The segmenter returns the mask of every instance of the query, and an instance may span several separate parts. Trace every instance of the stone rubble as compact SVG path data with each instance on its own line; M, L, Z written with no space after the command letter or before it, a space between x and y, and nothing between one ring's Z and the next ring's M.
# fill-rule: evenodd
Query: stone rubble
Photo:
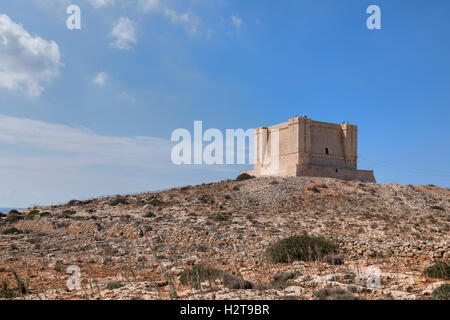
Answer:
M323 296L365 299L428 299L435 287L450 281L425 277L422 272L437 260L450 260L450 190L431 186L407 186L395 184L386 185L346 181L324 178L291 177L287 178L260 178L237 182L231 180L152 193L123 196L124 202L113 206L112 201L118 197L108 197L83 201L73 201L68 204L33 208L23 210L24 219L9 223L6 217L0 217L0 280L14 284L13 271L28 281L29 293L16 299L305 299L316 299ZM270 264L264 252L271 243L289 236L302 233L324 237L339 244L339 263L327 263L328 259L311 262L294 261L288 264ZM244 280L249 289L237 289L222 279L202 282L199 289L180 284L179 278L182 272L197 264L204 264ZM81 289L71 291L67 286L67 266L77 265L81 270ZM380 283L378 287L368 286L366 271L371 265L380 269ZM123 286L116 289L106 289L110 282L120 282ZM50 215L28 215L32 209L50 213ZM10 228L17 228L21 233L2 234Z

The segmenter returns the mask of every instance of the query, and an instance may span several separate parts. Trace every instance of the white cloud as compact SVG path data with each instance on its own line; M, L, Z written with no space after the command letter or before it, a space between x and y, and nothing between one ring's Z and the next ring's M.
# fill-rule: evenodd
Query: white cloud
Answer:
M103 135L84 129L40 121L0 115L0 180L9 183L0 185L0 206L13 206L22 207L37 203L52 203L66 201L72 198L88 198L97 195L135 192L168 186L170 177L157 181L173 166L170 161L171 142L163 139L148 137L119 137ZM35 192L39 192L42 196L36 197ZM6 192L12 192L9 196Z
M39 97L45 89L44 86L57 76L61 67L59 47L54 41L48 41L36 36L31 35L20 25L13 22L6 14L0 14L0 88L5 88L9 90L18 90L26 93L31 97Z
M38 7L58 11L64 9L68 6L72 4L78 4L83 8L84 4L87 2L96 9L114 5L116 3L115 0L79 0L75 1L71 0L32 0Z
M112 5L114 4L114 0L90 0L91 5L95 8L99 8Z
M239 168L219 166L176 166L170 161L171 150L174 143L165 139L138 136L134 137L122 137L102 135L87 129L23 118L0 115L0 181L8 181L0 185L0 206L21 207L36 204L63 202L74 198L83 199L106 194L131 193L183 185L228 178L238 172Z
M164 15L168 18L169 18L171 22L175 24L178 23L189 23L191 19L188 13L180 14L173 10L168 8L167 7L164 11Z
M132 95L127 92L123 91L116 96L120 99L128 102L135 103L136 103L136 98Z
M172 24L180 24L184 25L188 32L192 33L196 33L197 29L198 21L192 17L189 13L184 13L180 14L178 13L174 10L167 8L165 8L163 12L164 16L170 20Z
M235 28L240 28L243 22L242 19L235 15L234 15L230 17L231 19L231 23L235 26L237 27Z
M160 7L160 0L139 0L138 2L141 8L145 11L149 11L157 9Z
M184 26L188 32L192 34L197 32L199 20L190 13L186 12L184 13L180 13L166 5L163 1L159 0L139 0L138 3L141 9L146 12L154 12L161 15L167 19L173 24L179 24Z
M101 86L104 85L108 78L108 74L104 72L100 72L94 77L93 82L96 84Z
M137 43L136 30L135 23L131 20L125 17L121 17L114 27L110 35L116 39L112 44L114 47L120 50L128 50L132 49L132 46Z
M41 151L45 153L49 151L61 161L67 161L72 164L75 156L85 164L99 163L106 164L121 164L146 165L152 163L163 163L165 157L169 162L171 143L167 140L149 137L117 137L100 135L85 129L56 124L35 120L0 115L0 145L10 145L18 147L23 147L27 150Z

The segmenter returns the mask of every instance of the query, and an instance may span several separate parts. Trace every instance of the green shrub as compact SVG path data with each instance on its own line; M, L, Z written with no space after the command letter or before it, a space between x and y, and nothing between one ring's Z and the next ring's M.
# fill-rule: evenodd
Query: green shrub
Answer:
M0 218L6 217L7 215L7 214L0 212Z
M151 218L157 216L152 212L150 211L143 216L146 218Z
M51 216L51 213L49 212L42 212L41 214L40 212L40 217L46 217Z
M450 300L450 284L444 284L442 285L433 291L432 296L433 299L440 300Z
M40 212L39 210L32 210L26 215L25 219L29 220L33 220Z
M10 288L9 286L9 282L3 279L0 285L0 298L5 299L10 299L18 297L19 295L23 295L28 293L28 281L25 279L20 279L16 272L15 271L11 271L15 279L16 283L16 288Z
M72 210L65 210L64 212L63 210L63 215L68 216L70 216L76 214L76 211Z
M251 175L250 175L246 173L243 173L239 175L236 179L236 181L242 181L252 179L256 177Z
M0 298L3 299L11 299L17 297L17 293L15 289L9 288L9 282L8 282L5 280L3 280L0 286Z
M199 288L201 282L208 280L212 281L216 279L220 278L223 273L223 271L209 267L203 264L193 265L192 269L188 269L184 270L180 277L180 283L184 285L189 285L195 288Z
M153 199L149 201L149 204L153 206L161 206L165 203L164 202L158 199Z
M55 271L58 272L62 272L64 268L64 266L62 262L58 260L59 261L56 261L54 268Z
M434 205L430 207L431 209L436 210L445 211L445 209L443 207L435 205Z
M114 199L115 200L110 201L109 205L112 206L116 206L120 204L128 204L128 202L125 198L121 197L118 197Z
M119 289L120 288L124 286L122 283L118 282L111 282L107 284L106 289L111 290Z
M268 247L266 251L267 258L274 263L287 263L295 260L306 261L313 261L321 259L328 254L333 253L338 246L334 243L321 237L312 237L305 234L303 235L296 235L281 240Z
M14 228L9 228L4 230L2 233L3 235L20 234L23 232L17 229L18 228L12 227Z
M428 276L426 277L441 279L450 280L450 265L448 262L442 261L438 261L433 265L429 267L424 271L424 275Z
M18 211L19 210L13 209L9 211L9 214L22 214Z
M74 206L82 203L81 202L81 201L73 199L73 200L68 201L66 205L69 206Z
M16 289L20 295L27 294L28 292L28 280L19 278L19 277L15 271L12 271L14 277L16 282Z
M214 220L218 222L229 221L230 217L230 215L228 214L218 214L213 216L213 220Z
M320 190L315 186L311 186L313 187L309 187L306 189L315 193L320 193Z
M8 215L6 221L10 223L13 223L24 219L24 215L23 217L20 213L11 213L9 214Z

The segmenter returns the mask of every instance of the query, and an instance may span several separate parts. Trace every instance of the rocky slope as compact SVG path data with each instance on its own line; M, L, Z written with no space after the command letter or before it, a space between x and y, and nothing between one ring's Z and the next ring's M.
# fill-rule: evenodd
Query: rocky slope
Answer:
M423 275L423 271L437 260L450 261L450 190L431 186L382 185L321 178L300 178L261 178L242 181L228 181L174 189L162 192L70 202L66 205L32 208L0 218L0 283L4 292L14 292L18 279L26 287L17 299L312 299L321 298L396 299L426 299L437 286L450 281L443 279L431 279ZM298 261L282 264L269 263L264 252L270 244L289 236L302 233L326 238L339 244L339 264L322 261L304 262ZM250 281L252 289L235 289L222 278L203 280L199 287L181 284L179 279L182 272L198 263ZM79 266L81 273L81 288L70 291L67 286L67 266ZM370 285L367 279L373 276L373 270L381 271L379 285Z

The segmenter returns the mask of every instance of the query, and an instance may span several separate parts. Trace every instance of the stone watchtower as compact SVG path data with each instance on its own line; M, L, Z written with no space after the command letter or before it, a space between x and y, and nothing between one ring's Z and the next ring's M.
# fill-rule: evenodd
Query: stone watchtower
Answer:
M255 176L298 176L327 177L345 180L357 180L367 182L375 182L373 171L357 170L357 126L347 123L337 124L315 121L305 117L295 117L283 123L269 127L262 127L255 129L255 161L254 170L246 172Z

